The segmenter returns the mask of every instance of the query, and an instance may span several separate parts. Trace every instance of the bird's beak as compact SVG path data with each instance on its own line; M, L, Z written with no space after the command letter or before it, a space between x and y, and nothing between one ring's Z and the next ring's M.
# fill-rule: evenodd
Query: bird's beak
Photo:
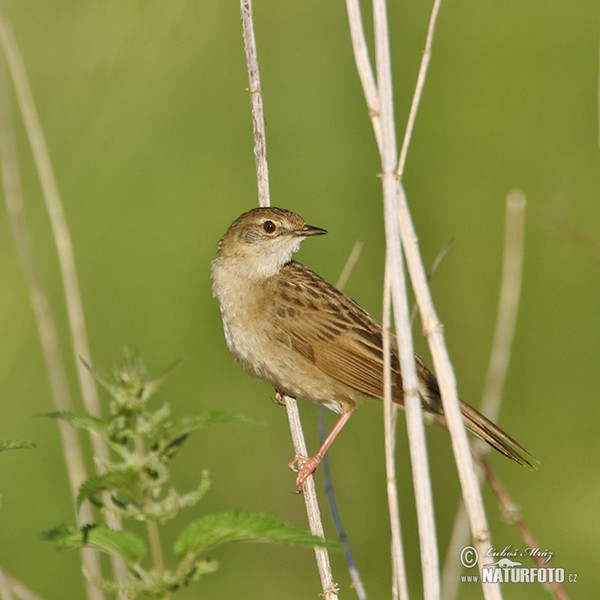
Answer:
M328 233L327 230L309 225L305 225L302 230L297 230L295 233L300 236L305 237L319 235L323 235Z

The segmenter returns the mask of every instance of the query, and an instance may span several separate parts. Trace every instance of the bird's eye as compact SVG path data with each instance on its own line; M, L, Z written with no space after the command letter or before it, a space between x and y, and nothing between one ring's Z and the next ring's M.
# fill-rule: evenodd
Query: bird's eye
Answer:
M268 220L263 223L263 229L268 233L272 233L274 232L276 228L275 224L272 221Z

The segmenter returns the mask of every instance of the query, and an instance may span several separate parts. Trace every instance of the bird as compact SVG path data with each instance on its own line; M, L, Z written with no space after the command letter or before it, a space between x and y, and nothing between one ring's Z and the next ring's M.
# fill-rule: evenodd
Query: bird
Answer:
M316 454L311 457L297 455L288 463L290 468L297 466L296 487L302 493L305 481L314 471L352 414L358 401L364 398L383 399L383 331L381 326L356 302L310 269L291 259L306 238L327 234L325 229L309 225L297 214L285 209L270 206L255 208L244 213L231 224L218 243L216 256L211 263L212 292L219 304L227 347L234 358L250 375L270 383L276 391L276 399L286 395L320 404L341 415ZM460 400L460 409L465 427L502 454L521 465L533 468L529 452L500 428L473 407ZM437 380L419 355L414 354L419 384L418 389L424 412L434 415L434 419L444 424L444 412ZM390 333L392 384L392 401L403 406L403 391L396 337Z

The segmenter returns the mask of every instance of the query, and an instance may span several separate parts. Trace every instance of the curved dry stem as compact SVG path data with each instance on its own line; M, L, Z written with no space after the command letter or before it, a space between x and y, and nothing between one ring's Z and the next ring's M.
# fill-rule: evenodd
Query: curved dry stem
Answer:
M0 42L4 51L28 137L30 142L36 167L38 171L57 249L63 283L77 371L86 408L90 414L101 415L96 386L93 377L78 358L89 358L90 354L81 299L76 271L73 247L49 154L20 52L10 27L3 17L0 21Z
M259 206L270 206L270 198L268 172L268 166L266 156L266 142L262 96L258 64L256 42L253 25L252 0L241 0L241 13L244 45L249 79L249 91L251 98L254 141L254 151L256 164Z
M262 207L270 204L263 107L255 37L254 33L251 0L241 0L240 4L242 19L242 26L252 104L252 111L254 135L254 150L256 159L259 203ZM322 596L325 600L335 600L337 596L337 586L334 581L329 560L328 552L325 548L315 547L315 555L323 589ZM311 475L304 484L304 497L311 533L324 537L324 535L313 478ZM295 453L308 456L298 411L296 400L286 396L284 397Z
M400 179L403 175L409 146L413 131L417 113L420 103L428 69L431 58L434 33L441 4L441 0L435 0L430 18L425 47L422 58L415 91L412 100L402 145L397 169L397 173Z
M0 600L14 600L14 596L12 592L12 589L9 582L7 577L0 568Z
M397 408L392 401L391 350L390 338L391 318L391 281L389 268L386 262L384 273L383 298L382 340L383 362L383 381L384 397L383 402L384 414L385 448L386 480L386 489L390 520L392 567L392 598L396 599L409 599L404 552L402 543L400 515L395 464L396 433L397 419Z
M378 91L369 57L368 50L361 13L359 0L346 0L346 4L353 50L354 54L357 71L360 79L374 133L378 147L381 153L382 140Z
M324 532L317 497L313 475L310 475L304 483L302 494L305 502L309 526L311 533L324 538ZM323 590L321 597L327 600L336 600L338 596L338 589L333 577L327 550L322 547L315 547L315 556ZM284 396L285 404L291 432L294 451L296 455L308 456L307 448L304 437L296 400L288 396Z
M87 412L98 417L101 413L97 390L93 376L80 359L89 359L91 355L89 347L72 243L48 150L39 119L23 61L11 28L4 16L0 13L0 43L4 52L31 147L36 167L38 172L56 246L58 255L76 369L83 401ZM90 437L96 462L100 465L109 464L109 451L103 440L92 434ZM110 557L117 581L123 581L126 575L126 567L123 560L116 555ZM107 524L114 529L121 529L121 523L116 515L106 515ZM95 556L95 551L84 550L84 555ZM92 566L91 571L97 568Z
M515 333L522 283L522 274L524 250L524 235L526 196L521 190L513 190L508 193L506 200L504 248L499 304L490 359L480 410L493 421L497 420L499 414L503 391L509 364L512 345Z
M396 158L395 135L393 125L392 92L389 62L389 44L384 0L374 0L374 19L376 30L376 54L382 128L382 159L387 243L396 244L397 235L395 222L398 218L405 257L439 380L444 410L448 424L462 489L469 515L474 543L479 552L486 552L489 546L489 533L482 500L465 431L459 409L456 382L445 344L441 326L435 312L424 269L418 248L417 239L403 188L392 171L395 167ZM407 341L400 337L402 343L399 350L406 397L407 423L416 423L417 419L409 416L409 411L416 411L420 409L414 359L408 356L408 343L403 351L402 346ZM427 558L423 561L425 588L425 593L439 595L439 576L437 568L437 550L434 537L427 552L422 538L422 553L427 553ZM486 599L501 597L499 585L486 585L483 589ZM393 274L403 267L401 261L393 254L388 254L392 260L390 266ZM400 288L397 293L392 280L394 307L401 313ZM419 476L421 465L426 464L426 458L413 466L413 477ZM420 535L426 535L429 529L425 524L420 529ZM435 553L435 569L430 567L429 561ZM413 432L418 436L418 427ZM429 577L424 573L429 568ZM426 485L423 480L420 485Z
M446 346L442 328L434 308L419 250L416 235L402 186L398 185L399 197L399 220L405 254L424 328L432 354L435 369L439 382L444 412L450 434L463 495L469 517L473 542L480 556L485 555L490 547L490 536L482 498L458 402L456 381ZM486 584L483 588L485 600L501 598L500 588L498 584Z
M496 422L499 413L516 325L522 278L522 269L524 249L524 232L526 197L521 191L512 191L507 195L506 204L504 246L501 285L495 331L481 407L482 412L492 420ZM468 521L464 505L461 501L457 512L443 570L442 583L443 597L451 600L457 597L461 567L458 557L461 550L468 542ZM489 446L475 442L484 456L489 452Z
M476 459L481 468L488 483L498 499L506 519L517 529L527 548L540 548L540 545L530 529L524 521L521 516L517 506L513 501L490 464L486 454L478 451L475 454ZM570 597L562 585L556 581L543 585L553 596L559 600L570 600ZM542 556L536 555L532 557L539 569L550 568L544 562Z
M389 270L400 366L404 393L404 402L416 503L424 590L424 598L439 598L439 563L431 487L418 378L415 362L407 294L397 216L399 183L396 173L397 150L393 109L392 83L389 38L385 0L374 0L375 49L377 70L377 86L379 95L382 135L381 153L386 242L386 266ZM386 421L391 416L387 410Z
M72 411L72 405L62 358L56 324L53 318L47 294L40 275L25 221L19 170L12 123L8 107L8 98L5 73L3 68L0 84L0 148L2 175L6 208L14 241L28 287L30 298L50 385L51 393L55 408L60 411ZM93 518L90 505L84 505L77 516L76 499L79 488L87 478L81 445L76 430L63 420L59 420L58 426L67 469L72 499L78 522L82 524L93 522ZM81 550L82 564L95 573L100 574L101 570L98 551ZM100 600L104 597L103 593L90 583L87 588L88 598ZM6 23L0 17L0 39L4 38Z
M0 578L3 582L0 585L0 598L3 600L11 600L16 597L20 600L43 600L43 599L21 583L4 572L0 572Z

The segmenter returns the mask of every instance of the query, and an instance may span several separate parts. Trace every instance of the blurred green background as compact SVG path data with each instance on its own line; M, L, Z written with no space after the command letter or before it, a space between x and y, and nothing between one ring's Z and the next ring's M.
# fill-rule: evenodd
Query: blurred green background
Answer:
M252 380L228 357L216 303L210 295L209 267L217 242L231 220L257 203L247 78L237 2L174 0L105 0L37 2L6 0L3 4L21 48L43 124L74 241L94 364L107 370L117 363L124 345L138 351L154 374L178 358L186 359L160 391L178 416L214 409L244 413L257 423L220 426L191 437L175 462L174 484L184 490L194 485L202 468L210 469L214 485L203 503L166 529L169 543L186 522L207 512L236 509L261 510L298 525L305 524L304 507L286 465L292 453L284 410L272 403L269 386ZM542 467L533 474L495 455L491 460L544 548L555 553L551 565L579 574L579 583L566 587L573 597L592 597L599 587L598 362L600 355L600 181L598 135L598 3L543 1L473 2L457 0L442 5L430 71L406 168L405 185L427 265L450 239L455 242L431 284L463 398L478 405L486 370L498 298L506 192L519 186L528 196L524 284L517 332L500 424L539 458ZM354 65L343 2L263 0L254 7L267 126L272 204L295 210L330 235L306 243L298 258L334 281L357 238L366 245L346 290L378 319L381 315L383 240L381 196L376 149ZM36 538L40 531L73 519L56 424L33 416L52 408L47 378L25 286L4 211L0 209L0 377L2 393L0 437L35 441L37 449L0 455L0 566L50 600L83 597L77 553L60 553ZM340 509L370 598L388 598L390 581L381 406L365 402L329 452ZM214 551L221 569L177 598L315 598L320 588L311 550L234 544ZM390 6L397 124L403 130L424 43L430 4L410 0ZM77 397L55 251L28 146L15 110L30 231L63 335L73 394ZM446 432L431 427L428 434L442 560L460 495ZM405 439L401 439L398 459L404 538L413 597L421 596L417 536ZM523 548L520 538L500 518L493 495L484 492L495 545ZM534 585L506 585L505 598L547 598L547 592ZM345 598L354 598L342 555L334 555L332 568ZM316 448L317 407L301 403L310 448ZM461 585L459 598L481 598L478 586ZM326 533L336 535L324 502ZM415 344L428 356L418 324Z

